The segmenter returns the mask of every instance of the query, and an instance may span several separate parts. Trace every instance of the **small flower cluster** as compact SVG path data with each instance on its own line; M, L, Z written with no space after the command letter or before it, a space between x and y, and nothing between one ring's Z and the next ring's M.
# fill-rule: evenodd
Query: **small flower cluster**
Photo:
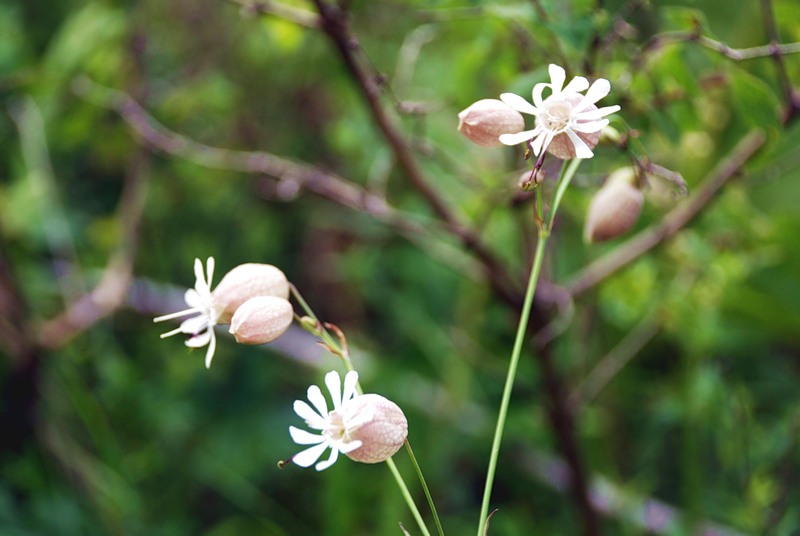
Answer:
M239 265L226 274L215 289L211 290L215 261L211 256L205 265L197 258L194 265L196 280L194 288L185 291L185 299L188 309L156 318L156 322L194 315L181 323L179 327L162 335L162 339L182 332L190 336L184 344L194 348L207 346L206 367L210 367L216 344L214 329L217 324L230 324L230 332L240 344L262 344L273 341L285 332L294 317L293 309L288 300L289 284L282 271L271 265L250 263ZM289 432L294 442L300 445L313 445L291 458L294 463L303 467L311 467L330 448L329 459L315 464L316 470L322 471L336 462L340 453L360 463L376 463L385 461L397 452L407 438L407 421L402 411L396 404L377 394L358 394L358 373L352 370L345 377L343 390L339 374L332 370L324 377L334 408L329 412L326 400L318 386L312 385L306 393L310 404L299 400L294 402L294 410L316 434L291 426ZM311 331L317 331L317 326L311 326Z
M272 265L251 263L239 265L227 273L213 292L211 288L215 263L213 257L208 257L204 274L202 261L195 259L194 269L196 280L194 288L186 291L184 299L189 308L178 312L155 318L155 323L190 315L195 315L182 322L178 328L163 334L162 338L182 333L190 335L184 344L193 348L208 346L205 359L206 368L210 367L216 349L215 325L230 324L230 330L237 342L245 344L264 344L274 340L286 331L291 323L294 315L292 306L289 302L289 284L283 272Z
M459 130L475 143L482 145L515 145L526 142L537 157L547 151L559 158L591 158L600 137L600 132L610 123L605 117L619 110L619 105L597 108L596 103L610 92L609 80L598 78L591 84L583 76L575 76L565 87L566 73L562 67L553 64L549 66L550 83L537 83L532 90L532 104L516 94L506 93L500 95L500 100L486 99L478 101L459 114ZM524 122L521 113L535 116L535 128L524 131ZM544 92L548 87L551 93L544 98Z

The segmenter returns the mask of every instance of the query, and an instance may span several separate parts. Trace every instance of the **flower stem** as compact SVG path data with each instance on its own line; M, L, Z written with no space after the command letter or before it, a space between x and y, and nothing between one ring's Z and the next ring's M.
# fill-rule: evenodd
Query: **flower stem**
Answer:
M438 516L438 513L436 509L430 492L419 465L414 454L408 439L404 441L405 446L416 472L425 494L435 522L439 536L444 536L444 532Z
M404 498L423 535L424 536L431 536L429 531L425 525L421 515L409 491L392 458L388 458L385 463L389 467Z
M308 304L294 285L290 284L291 293L307 315L317 324L317 328L313 330L333 353L342 359L348 372L355 370L348 350L341 340L336 340L319 320ZM389 468L413 517L416 521L423 536L431 536L401 474L391 457L384 461ZM443 536L437 513L423 476L407 440L405 443L431 508L440 536ZM364 394L359 382L356 387L359 394Z
M542 201L541 193L537 191L537 224L539 228L537 247L531 269L523 305L510 360L500 406L490 457L480 515L477 536L485 536L485 532L492 489L513 386L528 325L534 297L547 243L556 213L565 192L580 163L579 159L574 159L568 165L563 166L552 207L545 222L541 219Z

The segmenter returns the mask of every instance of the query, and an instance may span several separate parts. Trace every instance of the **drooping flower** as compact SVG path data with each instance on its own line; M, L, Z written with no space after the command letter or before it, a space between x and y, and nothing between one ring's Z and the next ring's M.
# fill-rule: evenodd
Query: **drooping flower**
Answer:
M622 235L634 226L641 212L644 202L644 195L636 182L637 178L635 170L631 166L614 171L592 199L588 211L584 232L584 237L587 242L598 242L612 239Z
M291 306L286 300L289 295L289 284L284 273L273 265L250 263L239 265L228 272L212 292L211 287L214 268L214 257L209 257L206 264L206 274L203 273L202 261L195 259L194 269L196 278L195 287L186 291L185 298L188 309L156 318L154 322L158 322L195 314L192 318L187 319L176 329L161 335L162 339L182 332L191 336L184 344L194 348L208 346L205 361L206 367L209 368L216 348L215 325L230 323L235 313L244 303L253 298L268 296L273 296L286 302L280 304L280 319L289 321L283 329L287 328L292 319ZM251 321L247 330L252 335L254 326ZM275 338L284 331L274 333ZM269 325L274 328L277 324L273 322Z
M216 348L216 340L213 327L218 323L219 311L215 306L211 291L211 286L214 268L214 257L208 257L206 264L206 274L203 273L203 266L200 259L195 259L194 268L196 279L194 288L186 290L184 299L189 308L178 312L154 318L154 323L194 314L196 315L182 322L178 328L161 335L161 339L180 333L191 335L184 343L188 346L194 348L208 346L205 359L206 368L209 368Z
M246 301L256 296L272 296L285 299L289 298L289 284L286 277L282 271L273 265L254 263L245 263L235 267L224 276L213 292L213 299L220 314L219 323L229 323L237 309Z
M289 301L283 298L272 296L257 296L246 301L237 309L231 320L231 325L229 331L235 338L238 343L255 345L268 343L274 341L288 329L294 317L293 309Z
M458 130L476 144L484 146L500 146L499 135L510 133L516 133L524 129L524 120L521 114L500 100L494 99L483 99L474 103L458 114L459 121Z
M521 143L529 143L533 153L537 156L546 151L560 158L591 158L593 154L592 149L599 142L600 132L609 122L606 116L619 110L619 105L597 108L596 103L610 92L610 81L600 78L590 85L586 78L579 76L574 77L565 87L566 74L563 68L554 64L549 65L550 83L537 83L532 90L533 105L517 94L505 93L500 96L501 100L517 111L535 116L536 120L534 129L513 134L503 134L498 138L504 145L515 145ZM543 99L544 88L550 88L550 95Z
M317 385L309 387L307 395L311 405L299 400L294 403L294 411L304 419L309 428L321 431L317 435L291 426L289 432L294 442L301 445L314 445L293 456L292 461L299 466L308 467L315 463L327 449L332 449L328 460L316 463L315 468L320 472L336 462L340 452L361 463L376 463L388 460L402 445L407 435L407 422L403 413L397 405L382 396L374 394L356 395L358 373L353 371L346 373L343 392L338 372L332 371L325 375L325 383L331 395L334 409L329 412L325 398Z

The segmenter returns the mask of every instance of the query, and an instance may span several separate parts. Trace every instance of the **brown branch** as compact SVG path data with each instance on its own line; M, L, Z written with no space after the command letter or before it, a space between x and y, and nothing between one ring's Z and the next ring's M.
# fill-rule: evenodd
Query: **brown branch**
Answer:
M787 45L780 45L778 31L774 16L773 9L772 0L761 0L761 6L765 30L770 42L770 54L773 58L776 66L777 72L787 105L785 120L788 120L796 116L800 111L800 97L795 91L792 85L785 63L781 47ZM798 45L797 50L800 51L800 43L794 43L794 45Z
M742 167L761 147L765 141L764 132L755 129L742 139L726 157L708 175L694 194L664 217L662 221L642 231L615 249L591 263L579 273L569 279L565 285L572 295L576 297L588 291L675 234L694 219L724 185L739 172Z
M449 206L430 184L419 165L408 143L397 128L380 102L380 88L373 77L369 76L356 59L356 52L359 48L358 41L350 32L344 11L337 6L328 3L323 0L314 0L317 9L322 21L322 28L329 37L336 48L347 70L354 79L359 90L364 98L376 125L392 150L395 160L413 186L429 204L434 212L446 225L449 231L480 260L487 278L505 301L517 305L521 303L520 293L513 286L504 266L485 245L474 231L460 223L459 219Z
M116 213L121 225L121 239L108 261L98 284L90 291L78 297L60 314L41 325L38 336L40 343L47 348L57 348L112 313L123 304L132 282L134 261L137 250L141 218L144 210L149 174L149 154L143 147L131 152ZM134 91L144 100L147 95L147 88L143 78L146 40L144 34L136 33L131 37L130 50Z

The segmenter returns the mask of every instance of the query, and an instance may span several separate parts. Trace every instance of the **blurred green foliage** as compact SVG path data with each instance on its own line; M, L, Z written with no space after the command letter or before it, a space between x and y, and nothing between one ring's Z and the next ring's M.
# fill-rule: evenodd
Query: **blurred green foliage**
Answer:
M395 400L408 414L411 439L449 534L471 534L476 524L491 433L517 318L488 287L474 262L451 237L404 232L305 191L289 196L273 179L201 166L157 151L147 152L119 115L76 96L71 87L77 75L133 95L153 116L176 132L210 146L264 151L330 170L385 197L410 220L432 228L433 215L407 181L375 126L356 87L323 33L218 0L9 0L0 5L0 259L18 288L29 328L36 329L97 282L103 268L125 238L119 207L126 176L147 181L130 304L66 343L37 353L32 408L0 443L0 535L60 534L347 535L400 534L397 522L417 533L387 469L341 461L324 473L275 465L297 451L286 430L297 421L290 404L339 363L314 348L311 361L285 350L244 347L221 335L212 370L203 369L202 351L189 352L176 338L162 341L151 319L173 305L166 284L189 287L193 258L216 257L219 277L240 262L275 263L298 286L319 316L340 326L347 335L365 387ZM422 103L426 113L397 116L432 184L518 275L524 272L533 241L530 203L512 204L519 172L527 166L516 150L476 148L456 132L456 113L474 101L512 91L525 96L553 61L580 75L587 61L613 84L608 104L621 103L620 123L638 131L633 151L685 176L690 192L752 127L765 130L767 145L688 228L576 301L567 329L553 342L554 355L568 390L577 389L611 350L643 321L656 332L605 387L576 410L577 439L592 475L603 476L630 497L661 499L683 513L668 534L695 534L697 523L712 521L746 534L800 535L800 243L798 122L781 123L786 97L771 57L737 62L691 41L671 43L642 54L652 35L694 29L735 49L767 44L759 1L702 0L675 2L357 0L350 2L352 28L375 70L387 76L384 100ZM581 526L568 493L555 490L531 468L536 455L561 453L548 423L542 379L530 344L518 376L492 504L500 509L491 524L492 535L577 534ZM621 242L586 246L580 239L586 205L607 172L630 163L626 154L606 144L582 168L565 200L544 277L561 283ZM20 367L9 340L0 345L3 413L17 412ZM672 185L653 177L639 231L682 202ZM781 42L800 41L800 5L794 0L773 0ZM643 534L634 512L604 519L604 534ZM424 500L405 454L395 456L423 511ZM789 79L800 84L800 60L790 54L783 59ZM614 39L596 41L612 32L619 16L629 25ZM310 2L285 2L310 11Z

